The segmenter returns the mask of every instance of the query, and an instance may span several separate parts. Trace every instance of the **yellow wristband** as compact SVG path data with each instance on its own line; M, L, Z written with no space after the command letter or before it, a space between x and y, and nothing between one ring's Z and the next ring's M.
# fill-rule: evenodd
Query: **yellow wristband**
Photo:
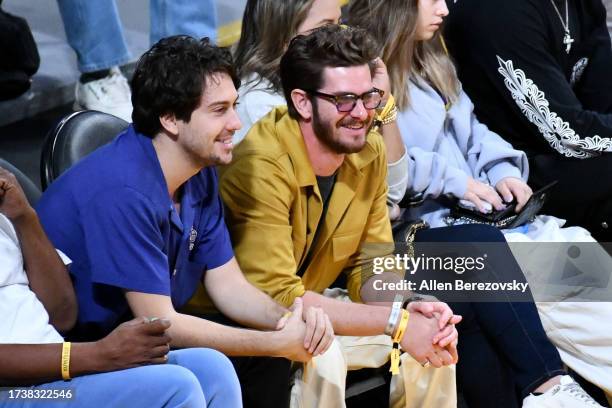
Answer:
M395 101L393 95L389 95L389 97L385 105L382 110L378 116L378 119L382 121L382 119L383 121L395 107Z
M410 315L408 311L404 309L402 309L402 313L400 322L398 325L396 333L394 337L393 338L393 342L395 343L399 343L403 339L407 326L409 318L409 314Z
M62 347L61 364L61 372L63 380L71 380L70 373L70 363L71 343L69 342L64 342Z

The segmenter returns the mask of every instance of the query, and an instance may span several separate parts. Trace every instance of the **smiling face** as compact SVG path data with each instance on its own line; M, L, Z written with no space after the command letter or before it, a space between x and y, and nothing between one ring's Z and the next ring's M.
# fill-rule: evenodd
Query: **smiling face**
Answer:
M314 29L327 24L338 24L341 15L341 11L339 3L339 0L314 0L314 1L304 21L298 26L298 34L304 34Z
M315 135L321 143L337 154L354 153L362 150L366 143L367 135L374 119L375 109L365 109L363 101L358 100L354 108L349 112L338 112L335 103L330 99L314 96L310 96L312 103L312 125ZM325 68L323 72L323 86L318 91L326 94L339 95L348 93L360 95L373 89L371 72L368 65L361 66Z
M443 21L443 20L449 13L445 0L418 0L418 13L416 35L416 39L419 41L425 41L431 39L439 28Z
M192 113L188 122L177 119L178 141L179 145L190 158L203 167L207 166L230 163L232 158L232 138L235 131L241 128L241 124L235 109L237 98L237 92L230 76L225 73L216 73L206 78L206 87L201 99L201 103Z

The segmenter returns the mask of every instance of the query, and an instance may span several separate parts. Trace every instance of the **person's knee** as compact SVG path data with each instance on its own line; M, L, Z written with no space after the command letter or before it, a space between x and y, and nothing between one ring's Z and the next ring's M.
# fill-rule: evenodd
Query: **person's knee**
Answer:
M176 363L190 370L202 384L203 388L214 394L218 392L230 393L240 395L240 386L235 369L230 360L223 354L216 350L205 348L194 348L177 351L178 356ZM206 395L207 398L213 398L213 395Z
M165 390L167 404L163 406L174 407L206 407L207 402L198 378L188 369L180 366L172 365L165 365L156 377L156 379L149 384L150 389Z
M342 346L338 340L334 339L332 344L325 353L316 357L308 364L303 376L303 380L307 383L320 381L323 379L328 382L336 384L345 384L348 370L346 357L343 352Z
M226 355L216 350L210 349L197 349L201 356L199 357L206 366L211 370L216 373L216 375L226 383L238 384L237 375L233 365Z

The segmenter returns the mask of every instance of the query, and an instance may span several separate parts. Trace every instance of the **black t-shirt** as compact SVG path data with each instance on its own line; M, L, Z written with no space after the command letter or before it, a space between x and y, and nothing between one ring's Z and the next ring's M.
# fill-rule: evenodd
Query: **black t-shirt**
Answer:
M450 10L445 29L445 37L449 50L457 65L460 79L466 92L473 100L477 117L494 131L531 156L543 153L554 153L573 158L588 158L612 149L612 50L605 22L606 14L601 0L568 0L570 35L575 40L568 55L564 42L565 0L554 0L561 15L561 20L550 0L460 0L456 2L447 0Z
M312 255L312 251L316 244L325 220L330 199L336 179L336 172L332 176L316 176L318 186L323 204L322 214L317 225L317 226L310 249L301 267L298 272L298 276L303 276L310 262Z

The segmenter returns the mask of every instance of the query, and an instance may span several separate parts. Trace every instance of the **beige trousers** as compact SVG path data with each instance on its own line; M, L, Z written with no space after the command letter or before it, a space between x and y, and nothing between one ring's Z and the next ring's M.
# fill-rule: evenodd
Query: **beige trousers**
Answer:
M391 348L391 339L385 335L364 337L336 336L332 345L326 353L316 357L296 373L291 394L291 408L339 408L344 407L346 376L348 370L356 370L362 368L374 368L382 366L388 361ZM424 368L407 353L403 353L401 359L400 374L392 377L390 397L390 406L394 408L404 407L409 408L457 408L455 366L439 368ZM342 300L348 300L344 292L334 289L328 290L323 294Z

